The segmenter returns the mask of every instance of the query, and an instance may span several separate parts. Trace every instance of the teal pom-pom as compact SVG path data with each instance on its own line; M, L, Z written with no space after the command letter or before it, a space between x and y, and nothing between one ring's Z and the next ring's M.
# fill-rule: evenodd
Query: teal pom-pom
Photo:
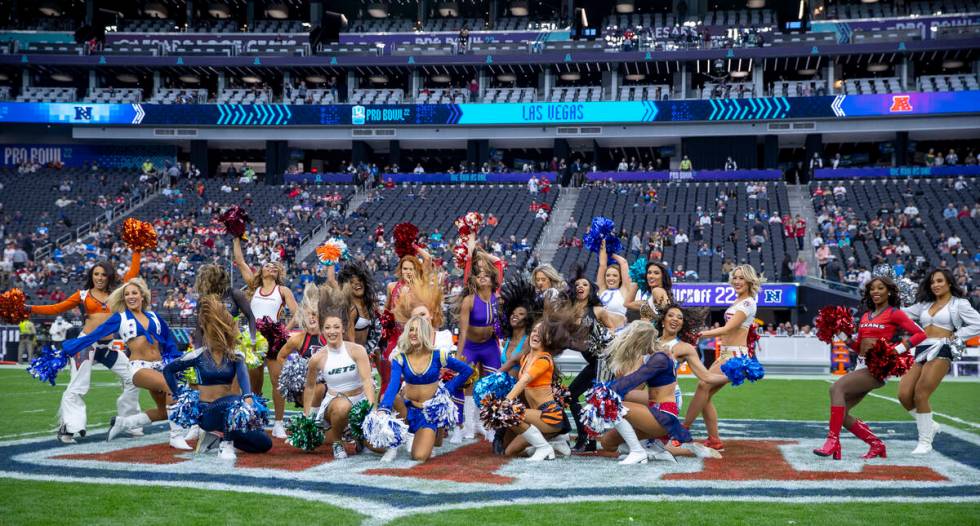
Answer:
M491 395L497 398L504 398L512 389L516 383L516 379L509 375L503 372L497 372L481 378L475 382L473 389L474 401L475 399L479 408L482 401L486 396Z
M645 257L641 257L632 264L629 269L629 275L633 283L637 284L641 292L648 292L649 288L647 284L646 273L646 269L648 261Z

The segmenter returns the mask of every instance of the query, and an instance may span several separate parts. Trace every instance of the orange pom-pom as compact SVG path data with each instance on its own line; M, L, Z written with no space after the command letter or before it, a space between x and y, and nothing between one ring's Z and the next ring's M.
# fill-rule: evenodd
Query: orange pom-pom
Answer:
M29 312L26 306L26 297L23 291L17 288L14 288L0 294L0 320L9 323L19 323L29 318Z
M139 252L155 248L157 245L157 234L152 224L133 218L128 218L123 221L121 237L130 249L135 252Z

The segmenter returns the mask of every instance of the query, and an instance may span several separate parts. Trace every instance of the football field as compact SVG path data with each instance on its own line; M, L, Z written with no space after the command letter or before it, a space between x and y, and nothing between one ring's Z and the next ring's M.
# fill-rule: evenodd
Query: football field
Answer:
M5 425L0 433L0 484L4 494L0 524L229 524L240 523L301 524L680 524L980 524L980 382L946 381L933 397L933 409L944 431L936 437L934 453L916 458L908 454L915 445L915 423L895 400L897 381L868 396L853 414L868 422L888 446L888 458L865 462L858 458L867 447L844 431L842 462L816 457L809 450L822 444L826 431L830 378L768 378L758 383L723 389L715 398L726 446L723 460L678 458L678 462L620 466L608 455L583 455L537 464L492 455L487 441L442 446L425 465L410 461L404 453L392 464L381 464L377 455L366 453L335 462L326 446L308 454L277 441L265 456L240 453L234 466L210 456L170 450L162 424L146 427L146 437L105 441L105 431L120 388L110 372L96 371L88 397L89 434L76 445L62 445L54 439L57 406L67 375L62 375L56 388L41 384L17 368L0 368L0 411ZM694 390L694 380L681 380L686 397ZM151 405L148 394L142 393L144 407ZM705 436L698 423L694 437Z

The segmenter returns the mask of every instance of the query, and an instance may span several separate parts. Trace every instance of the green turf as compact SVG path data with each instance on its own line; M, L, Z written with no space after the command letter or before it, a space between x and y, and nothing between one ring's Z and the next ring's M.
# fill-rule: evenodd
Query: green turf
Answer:
M456 510L432 514L413 515L389 523L396 526L456 526L478 522L481 526L543 524L568 526L655 525L700 525L713 526L736 525L820 525L833 524L837 526L883 524L922 525L931 526L938 521L956 525L980 524L980 504L886 504L848 503L827 505L813 504L746 503L726 502L648 502L620 501L601 503L547 504L520 506L490 507L479 510Z
M178 488L160 488L141 486L71 484L0 479L0 494L4 495L0 516L0 524L19 525L35 525L44 524L63 525L84 524L88 526L107 524L171 525L292 524L327 524L337 526L360 524L365 516L325 504L290 497Z

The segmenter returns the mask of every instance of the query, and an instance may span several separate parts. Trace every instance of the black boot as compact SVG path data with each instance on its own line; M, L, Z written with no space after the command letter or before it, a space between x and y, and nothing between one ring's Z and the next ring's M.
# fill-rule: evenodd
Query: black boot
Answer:
M504 437L505 433L504 430L499 430L495 433L492 445L492 450L494 454L499 455L505 455L505 450Z
M577 436L575 444L572 448L573 452L579 453L590 452L596 452L596 441L588 438L587 434L581 431Z

